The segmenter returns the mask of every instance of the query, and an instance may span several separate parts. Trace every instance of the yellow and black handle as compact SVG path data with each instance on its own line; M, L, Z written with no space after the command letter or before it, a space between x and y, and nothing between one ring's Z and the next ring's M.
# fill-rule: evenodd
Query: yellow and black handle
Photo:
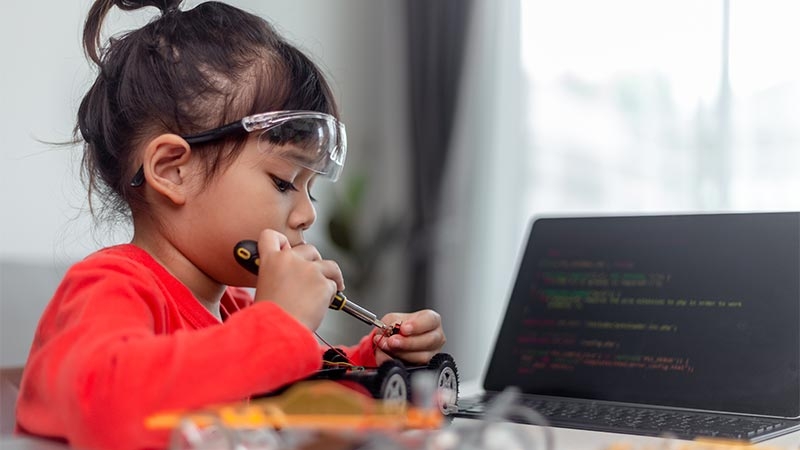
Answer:
M260 259L258 253L257 242L252 240L243 240L236 244L234 251L234 255L237 262L246 269L253 274L258 275L260 263Z

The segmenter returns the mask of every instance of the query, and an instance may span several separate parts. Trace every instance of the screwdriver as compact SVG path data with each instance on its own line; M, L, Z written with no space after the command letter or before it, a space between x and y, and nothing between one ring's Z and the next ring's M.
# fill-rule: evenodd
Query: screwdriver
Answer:
M385 333L392 333L393 329L378 319L375 314L351 301L341 292L337 291L330 303L329 308L331 309L343 311L369 325L376 327ZM259 270L260 260L256 241L250 240L243 240L236 244L234 248L234 256L238 263L253 274L257 275Z

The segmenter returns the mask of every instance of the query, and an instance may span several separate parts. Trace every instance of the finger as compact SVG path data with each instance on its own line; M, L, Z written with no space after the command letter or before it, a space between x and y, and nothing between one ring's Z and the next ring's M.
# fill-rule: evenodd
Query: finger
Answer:
M428 364L433 356L439 352L435 351L426 351L422 352L394 352L390 353L393 357L401 360L407 363L414 365L423 365Z
M345 287L341 270L337 263L331 260L321 260L316 263L319 264L322 274L327 278L335 283L338 291L345 290Z
M321 255L317 249L313 245L307 244L296 245L291 249L298 255L304 259L310 261L318 261L322 259Z
M443 347L446 341L443 331L439 329L422 334L410 336L396 335L388 337L385 341L387 351L396 352L437 351Z
M373 341L376 346L383 351L393 354L400 352L439 351L446 343L446 337L442 329L440 328L421 335L406 336L400 335L386 336L376 335Z
M381 318L382 322L392 327L397 324L402 324L405 320L411 316L411 314L403 313L388 313Z
M382 320L386 324L390 325L400 324L400 334L407 336L418 334L422 334L433 330L441 326L441 316L434 310L427 309L418 311L414 313L389 313L384 316Z
M396 356L389 351L387 346L385 342L387 337L380 332L378 329L372 331L372 338L373 346L376 362L378 366L389 360L393 360Z
M332 300L337 291L341 290L338 286L338 284L333 280L328 280L328 285L329 283L330 289L329 294L327 298L330 300Z
M441 327L441 317L436 311L428 309L415 312L406 318L401 325L400 330L400 334L404 336L420 335L434 330Z
M258 241L259 254L265 254L282 250L291 247L290 243L287 237L283 234L271 229L265 229L260 233Z
M440 353L437 351L412 352L396 351L386 351L378 350L376 353L376 360L378 357L377 353L380 351L383 354L390 356L393 359L398 359L410 365L423 365L428 364L435 354Z

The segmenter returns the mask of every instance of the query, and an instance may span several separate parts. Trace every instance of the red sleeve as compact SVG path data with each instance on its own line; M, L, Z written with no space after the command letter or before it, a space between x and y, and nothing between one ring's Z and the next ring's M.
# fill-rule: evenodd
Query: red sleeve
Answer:
M373 340L375 334L377 330L373 329L371 333L361 339L358 345L344 348L345 351L352 363L356 365L368 367L375 367L377 364L375 354L375 347Z
M165 447L167 433L155 433L144 428L144 419L151 414L166 410L191 408L243 399L255 393L266 392L311 374L320 367L318 345L312 333L278 306L269 302L260 302L235 313L223 323L198 329L178 324L182 319L170 303L159 280L143 276L141 268L130 262L115 264L111 267L94 264L78 264L69 272L41 319L24 373L17 410L18 425L21 430L40 435L65 438L74 447L119 449Z
M226 291L228 295L223 297L221 307L223 314L223 318L231 315L232 313L250 306L254 304L253 296L250 290L239 287L228 287Z
M343 348L348 357L354 364L368 367L372 367L376 366L375 349L373 342L374 336L377 330L373 329L368 335L363 337L357 345ZM232 310L236 310L241 309L253 304L253 299L249 291L241 288L228 288L228 291L231 295ZM320 357L330 348L326 346L320 346Z

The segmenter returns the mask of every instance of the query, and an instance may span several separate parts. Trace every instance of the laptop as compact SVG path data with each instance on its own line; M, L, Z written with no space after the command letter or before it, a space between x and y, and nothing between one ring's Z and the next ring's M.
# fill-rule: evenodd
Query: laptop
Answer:
M545 416L552 426L687 439L710 436L756 443L800 428L800 212L582 217L543 217L533 221L507 308L483 381L484 394L460 400L455 416L478 418L485 415L488 404L509 386L520 391L518 401ZM526 417L514 416L503 419L526 421Z

